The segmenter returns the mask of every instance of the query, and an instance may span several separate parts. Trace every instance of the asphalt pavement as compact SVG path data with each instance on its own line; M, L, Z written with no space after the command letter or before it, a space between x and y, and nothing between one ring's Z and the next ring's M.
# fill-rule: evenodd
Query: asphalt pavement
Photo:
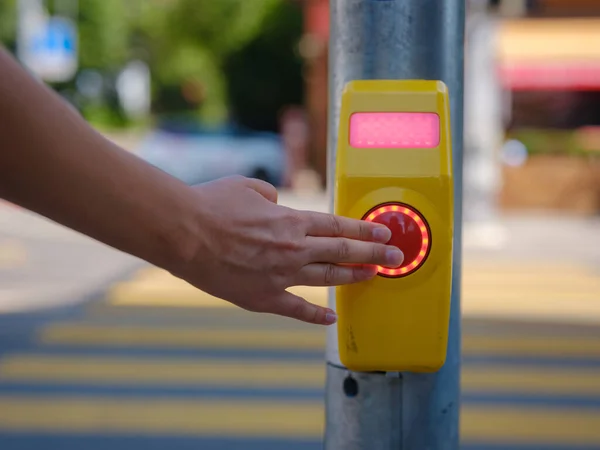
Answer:
M304 450L322 449L325 329L277 317L248 313L207 295L164 272L23 211L0 206L0 354L0 450L77 449L111 449ZM597 221L551 216L505 217L495 246L465 248L463 278L463 352L461 432L464 450L600 449L600 228ZM281 202L303 209L324 210L328 205L320 197L292 197L282 194ZM324 289L299 287L296 291L315 303L327 302Z

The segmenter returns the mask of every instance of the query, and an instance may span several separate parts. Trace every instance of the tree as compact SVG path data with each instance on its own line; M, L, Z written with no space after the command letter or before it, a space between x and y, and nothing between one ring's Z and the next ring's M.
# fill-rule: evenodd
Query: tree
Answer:
M4 44L8 48L13 51L15 47L17 27L16 12L16 0L0 0L0 42Z
M76 79L52 86L75 104L88 119L99 119L112 125L125 124L114 88L114 78L127 62L133 59L141 59L149 65L152 78L154 112L160 114L188 113L207 122L219 122L228 119L232 109L236 118L255 128L274 129L277 111L283 104L301 102L302 81L300 60L293 50L302 31L300 10L288 0L79 0L77 22L79 33L80 72L92 70L104 76L104 91L101 101L85 98L78 92ZM9 48L14 46L16 26L16 0L0 0L0 38ZM52 14L55 2L48 0L46 4Z
M302 12L297 4L282 0L268 14L261 29L254 39L229 56L226 61L225 69L232 114L237 121L251 128L274 131L278 129L278 114L283 107L292 104L302 104L304 94L304 81L302 75L302 59L296 50L303 31Z
M151 49L152 59L151 65L157 89L155 106L159 112L169 112L172 108L181 109L187 104L194 111L199 103L199 111L203 120L209 122L220 122L228 117L228 98L223 66L226 59L241 48L259 33L266 17L280 4L282 0L176 0L166 1L154 0L146 6L139 22L139 31Z

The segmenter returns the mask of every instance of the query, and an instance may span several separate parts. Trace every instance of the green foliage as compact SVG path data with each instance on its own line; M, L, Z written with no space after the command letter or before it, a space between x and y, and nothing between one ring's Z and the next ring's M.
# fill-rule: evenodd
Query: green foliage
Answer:
M172 103L176 109L186 110L186 104L181 92L181 83L198 81L203 87L202 100L202 107L199 111L201 118L208 122L217 122L225 119L227 114L226 103L226 94L223 83L223 76L217 61L205 48L184 43L174 48L164 57L163 64L155 68L154 74L156 80L163 88L157 95L156 103L159 112L163 111L168 112L172 109L169 107Z
M238 49L246 42L254 37L259 30L266 15L280 2L276 0L180 0L175 2L171 13L166 18L168 26L173 38L178 41L191 41L210 50L216 57L221 58Z
M129 56L129 38L131 30L131 26L125 13L126 9L126 2L122 0L79 0L79 37L80 63L83 68L94 68L106 70L114 70L125 64Z
M507 137L518 140L524 144L531 155L539 154L542 155L556 155L589 156L590 152L583 147L577 130L544 129L536 128L522 128L510 132Z
M130 59L142 59L149 64L152 77L153 107L157 114L191 113L206 122L218 122L228 119L231 109L237 118L251 126L273 129L278 110L283 104L300 102L302 94L301 61L293 51L302 32L301 11L288 0L78 0L78 15L80 70L93 69L99 71L110 86L118 72ZM53 86L58 90L76 98L80 109L91 120L112 126L128 124L115 100L114 87L109 86L102 100L93 102L77 97L75 80ZM14 45L16 28L16 0L0 0L0 40L11 49ZM54 1L46 0L46 6L53 12Z
M284 106L291 104L301 104L303 99L302 58L294 51L302 32L302 16L298 6L289 2L280 2L269 13L262 28L257 36L237 52L227 59L225 67L233 115L239 121L252 128L268 130L278 129L277 115Z
M0 0L0 42L13 51L15 46L17 28L16 13L16 0Z
M283 0L177 0L166 2L159 9L156 0L153 7L146 7L138 23L140 32L152 50L154 64L152 65L156 88L155 107L158 112L171 112L173 107L185 110L185 101L179 88L182 83L195 82L202 85L203 97L198 111L202 120L209 123L220 122L227 119L229 100L224 71L224 63L230 55L238 51L261 31L266 18Z

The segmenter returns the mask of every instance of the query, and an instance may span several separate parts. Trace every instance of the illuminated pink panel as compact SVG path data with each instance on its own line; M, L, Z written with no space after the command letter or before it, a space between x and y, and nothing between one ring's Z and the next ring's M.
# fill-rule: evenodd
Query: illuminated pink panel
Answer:
M440 136L440 120L438 115L434 113L378 112L353 113L350 118L350 146L357 148L432 148L439 146Z

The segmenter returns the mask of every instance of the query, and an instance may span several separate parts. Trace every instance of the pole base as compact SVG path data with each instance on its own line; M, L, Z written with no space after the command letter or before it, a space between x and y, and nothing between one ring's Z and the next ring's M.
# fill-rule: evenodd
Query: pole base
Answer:
M325 450L379 450L402 449L402 377L390 377L383 373L358 373L350 372L345 368L328 364L327 371L326 419Z

